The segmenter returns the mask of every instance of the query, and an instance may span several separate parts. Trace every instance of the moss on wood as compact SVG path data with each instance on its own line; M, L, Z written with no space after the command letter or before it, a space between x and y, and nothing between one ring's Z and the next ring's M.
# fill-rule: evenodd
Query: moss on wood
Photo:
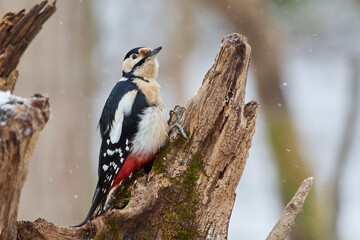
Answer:
M162 227L162 237L165 239L194 239L200 237L197 229L196 218L196 213L198 209L200 201L199 196L196 191L197 181L203 167L203 157L198 153L194 153L188 162L188 167L183 176L172 178L172 186L162 189L159 193L167 203L166 205L171 207L163 210L164 221Z

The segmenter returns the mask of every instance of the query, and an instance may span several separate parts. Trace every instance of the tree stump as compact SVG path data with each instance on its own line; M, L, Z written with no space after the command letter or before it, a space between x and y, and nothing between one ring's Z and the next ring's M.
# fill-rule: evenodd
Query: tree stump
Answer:
M146 177L143 173L138 173L124 183L115 191L113 207L102 215L90 221L84 226L77 228L56 226L42 219L32 222L27 221L18 223L18 239L36 238L51 239L81 239L85 238L106 239L120 238L133 239L226 239L228 230L228 225L235 198L235 191L245 166L255 128L256 115L259 105L255 102L245 103L245 88L251 50L245 38L239 34L231 34L223 38L222 43L214 64L205 77L202 85L198 92L188 103L182 119L182 124L191 140L172 132L169 143L161 149L154 162L153 168L150 174L150 183L146 184Z
M0 98L0 146L1 150L0 193L1 208L0 223L0 239L49 239L223 239L227 239L228 225L235 199L235 191L244 169L255 129L256 117L259 106L255 101L245 104L245 89L251 49L245 37L238 34L230 34L223 38L221 45L214 64L205 76L203 83L197 94L190 100L182 117L182 124L190 139L188 140L174 131L171 135L169 143L157 155L149 176L139 172L119 186L115 192L111 209L79 228L57 226L43 219L39 219L33 222L21 221L15 224L20 193L27 174L29 160L38 135L49 118L49 100L37 94L32 99L24 99L2 92ZM55 7L45 1L35 6L27 15L23 10L17 14L6 14L0 25L0 86L2 90L13 90L17 74L15 69L21 55L47 18L55 11ZM145 180L150 177L150 184Z

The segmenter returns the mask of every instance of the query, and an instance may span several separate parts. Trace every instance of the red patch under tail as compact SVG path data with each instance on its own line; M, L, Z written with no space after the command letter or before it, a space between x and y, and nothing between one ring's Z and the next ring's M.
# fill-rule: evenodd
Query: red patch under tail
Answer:
M111 187L112 188L116 186L122 181L128 178L131 173L139 169L140 169L141 166L147 163L152 160L153 156L154 155L149 156L137 155L131 155L126 158L124 163L119 172L115 178L113 183Z

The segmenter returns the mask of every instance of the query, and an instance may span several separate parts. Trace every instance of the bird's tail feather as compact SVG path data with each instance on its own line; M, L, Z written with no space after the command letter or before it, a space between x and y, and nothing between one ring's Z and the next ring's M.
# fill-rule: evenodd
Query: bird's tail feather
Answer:
M104 195L100 190L100 187L98 186L95 191L94 194L91 207L85 219L79 224L72 226L75 227L79 227L83 225L90 219L95 215L97 215L101 213L103 205L103 201ZM105 196L106 198L106 195Z

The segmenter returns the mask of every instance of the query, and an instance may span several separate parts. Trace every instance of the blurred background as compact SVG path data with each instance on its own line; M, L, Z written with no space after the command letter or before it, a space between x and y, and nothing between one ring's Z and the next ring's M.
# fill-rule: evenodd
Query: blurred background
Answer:
M360 0L354 0L221 0L198 0L194 1L176 0L155 0L151 1L113 0L62 0L57 2L57 12L48 21L23 56L19 66L20 76L14 93L26 98L38 92L49 96L52 109L52 117L40 135L20 201L19 220L34 220L40 216L60 225L72 225L82 221L88 210L97 179L97 159L100 141L97 124L102 108L111 89L121 76L121 66L125 53L134 47L143 46L154 48L162 45L163 49L159 56L160 67L159 80L165 105L169 109L178 104L183 106L197 91L207 70L211 67L219 47L222 36L237 31L247 37L252 48L252 57L247 86L247 100L258 100L261 106L255 134L247 165L237 189L237 196L229 227L229 239L265 239L277 221L285 205L296 191L302 180L309 176L314 176L314 184L303 212L296 220L296 227L289 239L334 239L345 240L360 239L360 123L359 119L360 43ZM2 0L0 4L0 16L9 11L18 11L23 8L29 9L40 1Z

